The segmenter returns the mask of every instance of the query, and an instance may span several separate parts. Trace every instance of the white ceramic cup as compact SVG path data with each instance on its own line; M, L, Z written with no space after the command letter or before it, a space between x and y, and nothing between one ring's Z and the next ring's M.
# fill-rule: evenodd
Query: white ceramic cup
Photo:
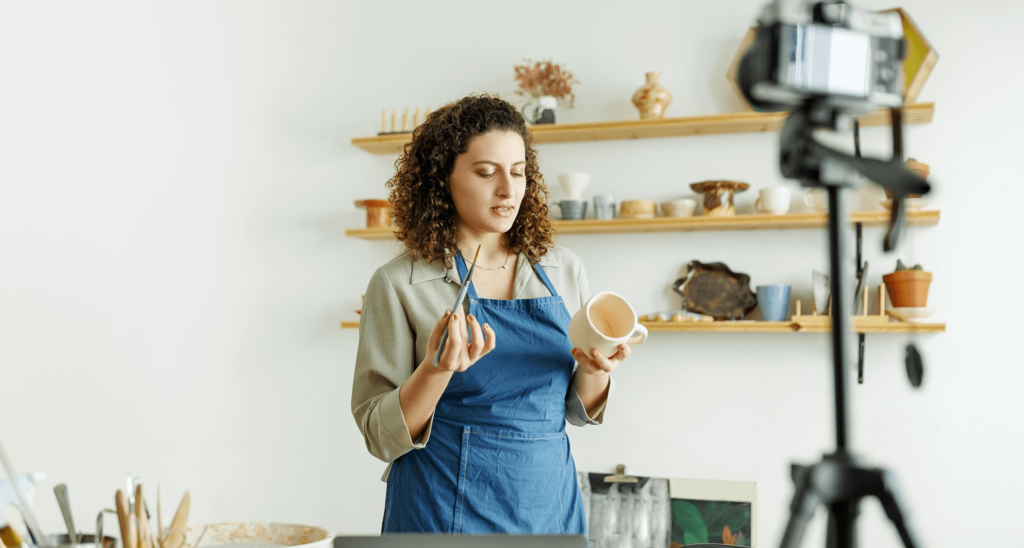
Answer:
M591 180L590 174L575 172L571 173L565 173L558 175L559 180L568 198L580 198L584 190Z
M755 209L759 212L774 215L781 215L787 213L790 207L791 189L787 187L772 187L760 190L759 197L755 203Z
M676 199L661 203L662 210L666 217L688 217L692 216L697 204L696 200L688 198Z
M614 292L600 292L589 299L585 305L580 308L570 321L568 329L570 340L575 347L580 349L589 356L594 349L598 350L604 357L610 357L618 351L617 347L624 342L631 345L643 343L646 339L648 332L646 328L638 323L638 319L634 309L624 298Z
M819 212L828 212L828 197L827 192L820 190L810 190L803 197L803 202L808 208L812 208Z

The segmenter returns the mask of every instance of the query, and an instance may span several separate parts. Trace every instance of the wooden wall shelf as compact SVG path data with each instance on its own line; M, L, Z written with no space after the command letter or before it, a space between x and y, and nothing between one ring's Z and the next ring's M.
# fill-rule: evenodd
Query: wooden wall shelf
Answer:
M650 232L672 232L736 230L798 229L826 228L828 216L824 213L795 213L783 215L750 214L727 217L707 217L703 216L676 218L668 217L658 217L651 219L619 219L605 220L589 219L569 221L553 220L551 225L557 234L596 234ZM865 226L887 226L889 218L889 211L865 211L850 213L851 223L861 223ZM372 240L394 238L391 228L361 228L346 230L346 236ZM908 226L933 226L939 223L940 210L911 211L908 215Z
M797 325L787 321L777 322L755 321L740 321L736 322L640 322L651 332L706 332L729 333L827 333L831 332L831 327L807 327L800 329ZM920 323L892 322L885 325L869 326L857 332L864 333L930 333L945 332L946 327L945 323ZM358 329L359 321L349 322L344 320L341 324L342 329Z
M699 135L776 131L780 128L790 112L761 113L757 112L740 112L735 113L653 120L635 120L570 124L535 125L530 127L536 144L668 137ZM405 144L411 140L411 132L368 137L352 138L351 144L373 154L389 154L401 152ZM933 122L934 103L914 103L904 107L903 124L920 124ZM888 125L890 121L888 111L879 111L859 118L862 126Z

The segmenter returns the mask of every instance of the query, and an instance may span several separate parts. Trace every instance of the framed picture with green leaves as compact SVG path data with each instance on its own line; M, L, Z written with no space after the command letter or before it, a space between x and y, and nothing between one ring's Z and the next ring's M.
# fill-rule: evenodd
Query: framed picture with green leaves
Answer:
M672 522L670 548L702 543L717 543L741 546L757 546L757 518L756 483L727 481L680 479L668 479L672 513Z
M746 482L676 479L641 476L625 476L624 467L614 475L579 472L579 483L588 520L588 539L590 548L617 548L625 545L640 548L672 548L708 542L741 546L757 546L757 522L756 483Z

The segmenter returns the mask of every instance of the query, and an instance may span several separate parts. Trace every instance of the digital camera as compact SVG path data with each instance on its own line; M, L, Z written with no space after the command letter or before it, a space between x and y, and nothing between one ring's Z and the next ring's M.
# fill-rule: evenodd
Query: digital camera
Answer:
M838 111L853 114L868 112L885 107L899 107L903 104L904 77L902 62L904 55L903 26L898 13L878 13L856 9L845 3L802 0L774 0L761 13L756 41L744 56L739 67L738 82L746 97L756 109L764 111L788 110L811 98L825 98L828 105Z

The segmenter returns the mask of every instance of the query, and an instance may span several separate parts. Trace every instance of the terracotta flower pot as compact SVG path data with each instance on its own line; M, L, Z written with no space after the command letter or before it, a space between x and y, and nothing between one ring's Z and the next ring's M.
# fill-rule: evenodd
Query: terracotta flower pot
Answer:
M894 307L918 307L922 308L927 306L928 293L933 274L919 270L901 270L883 276L883 280Z

